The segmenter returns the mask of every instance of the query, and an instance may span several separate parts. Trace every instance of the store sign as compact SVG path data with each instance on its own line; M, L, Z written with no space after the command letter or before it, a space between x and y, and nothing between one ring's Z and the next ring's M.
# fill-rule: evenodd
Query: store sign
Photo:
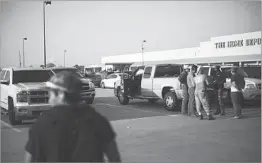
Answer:
M261 38L256 38L254 39L238 40L223 42L221 42L215 43L216 49L227 48L241 47L245 46L249 47L252 46L261 45Z

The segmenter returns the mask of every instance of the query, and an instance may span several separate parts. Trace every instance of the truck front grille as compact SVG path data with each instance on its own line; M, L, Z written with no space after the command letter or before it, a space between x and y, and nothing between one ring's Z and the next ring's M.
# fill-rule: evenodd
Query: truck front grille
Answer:
M89 84L82 84L82 92L86 92L90 90L90 88Z
M31 104L35 104L48 103L49 96L48 95L48 91L30 91L29 94L29 103Z

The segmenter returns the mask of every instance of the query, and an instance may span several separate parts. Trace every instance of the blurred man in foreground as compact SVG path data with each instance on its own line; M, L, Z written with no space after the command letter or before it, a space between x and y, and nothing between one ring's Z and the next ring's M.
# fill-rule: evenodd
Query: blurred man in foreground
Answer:
M82 85L80 79L71 73L69 72L61 72L52 77L46 85L49 90L49 103L54 107L46 112L32 127L29 131L29 138L25 148L26 151L25 162L104 162L104 154L106 155L110 162L120 162L120 156L115 139L116 135L113 130L108 120L95 111L93 108L85 104L80 104L81 100L80 94Z

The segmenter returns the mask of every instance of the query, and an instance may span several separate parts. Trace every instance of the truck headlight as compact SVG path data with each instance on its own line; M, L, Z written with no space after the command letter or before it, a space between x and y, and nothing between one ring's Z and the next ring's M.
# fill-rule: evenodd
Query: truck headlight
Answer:
M18 93L17 96L17 102L26 103L28 102L28 95L29 95L27 91L22 91Z
M255 85L253 84L247 84L245 88L247 90L253 90L257 89Z
M94 83L90 82L89 81L89 85L90 89L95 89L95 87Z

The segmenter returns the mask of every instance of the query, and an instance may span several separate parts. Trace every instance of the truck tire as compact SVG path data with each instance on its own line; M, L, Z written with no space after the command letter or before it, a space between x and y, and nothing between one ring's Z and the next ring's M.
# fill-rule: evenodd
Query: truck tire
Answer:
M8 111L9 121L11 125L18 125L22 123L22 120L16 120L16 118L14 108L13 99L9 99L11 100L8 100Z
M151 104L153 104L157 102L159 100L157 99L148 99L148 102Z
M164 96L165 107L167 111L173 111L177 108L176 107L178 104L177 98L175 93L169 92L167 92Z
M120 104L123 105L127 105L129 102L129 98L128 97L124 95L124 93L120 90L118 94L118 99Z
M86 104L93 104L94 100L94 97L86 100L85 99Z

